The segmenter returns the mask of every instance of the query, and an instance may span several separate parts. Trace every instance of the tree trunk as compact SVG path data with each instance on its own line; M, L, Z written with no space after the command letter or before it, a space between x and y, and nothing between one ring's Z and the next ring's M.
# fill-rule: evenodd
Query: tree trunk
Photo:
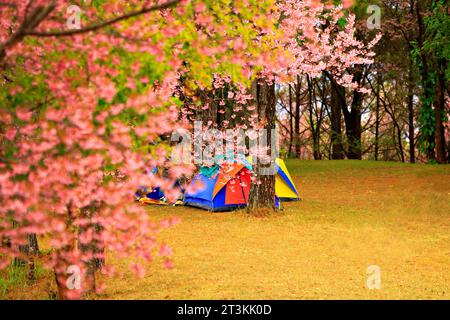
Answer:
M415 133L414 120L415 116L414 111L414 95L413 88L414 90L413 73L413 64L412 59L409 66L408 85L408 125L409 151L410 163L416 163L415 148Z
M260 159L253 159L253 169L255 180L251 188L248 206L248 210L251 211L262 208L275 209L275 174L264 174L265 169L267 170L269 166L275 167L275 160L271 155L270 160L270 164L266 165L261 163ZM258 123L263 125L263 128L267 130L267 145L270 153L274 147L271 142L272 138L272 129L275 129L275 110L276 106L275 83L267 84L265 80L263 79L256 82L255 87L256 91L255 95L258 115Z
M39 249L38 242L36 234L29 234L27 235L28 247L28 272L27 276L28 280L32 280L32 281L36 280L35 267L35 256L39 253Z
M96 263L94 258L84 261L85 272L85 276L83 280L83 295L91 293L95 291L96 284L95 283L95 279ZM83 243L78 240L78 249L85 254L94 254L95 252L96 244L94 240L92 240L88 243ZM85 225L80 226L78 231L79 237L88 232L92 232L95 227L90 222ZM87 220L91 220L92 215L90 206L81 209L81 216Z
M29 234L26 236L27 240L27 245L19 245L19 251L23 254L23 258L19 257L14 258L13 265L16 267L27 267L27 279L33 282L36 278L35 269L35 257L39 252L38 242L37 238L35 234Z
M420 68L422 87L424 92L423 94L424 98L422 102L421 112L428 118L428 114L427 111L432 112L432 103L431 101L434 94L434 86L430 78L428 63L428 58L426 54L421 50L420 57L421 64ZM427 156L428 161L433 161L436 159L435 150L435 133L431 133L431 128L427 128L427 133L422 132L422 138L425 143L426 150ZM425 29L424 21L422 16L421 9L421 1L416 1L416 10L418 30L417 42L419 48L423 48L424 43Z
M348 143L348 158L351 159L362 160L361 147L361 115L359 110L352 109L348 116L346 120L346 132Z
M354 90L351 108L348 111L345 88L336 83L336 81L330 76L328 76L334 88L333 91L339 102L339 104L344 116L345 126L345 131L347 139L348 148L347 155L348 159L355 159L362 160L361 135L362 131L361 124L361 113L362 93L358 91ZM359 83L362 78L362 71L358 71L354 77L355 81Z
M351 159L362 160L362 153L361 136L362 132L361 123L361 105L363 96L361 92L354 90L353 93L353 97L350 112L347 108L346 104L345 97L341 97L342 105L346 127L346 132L348 147L348 158ZM360 83L362 79L363 74L363 70L358 70L354 76L355 82Z
M374 157L375 161L378 161L379 149L379 138L380 118L380 96L379 98L380 85L378 85L376 101L376 113L375 132L374 152Z
M342 112L339 95L345 95L345 89L339 86L333 81L331 81L331 142L332 154L331 158L334 160L341 160L345 157L344 153L344 149L342 141L342 127L341 123L342 117Z
M444 131L445 131L442 119L444 112L444 106L445 102L444 93L445 88L444 87L444 73L440 70L436 97L435 106L436 131L435 134L436 158L437 162L442 164L447 162L447 160L445 148L446 148L445 141Z
M402 133L402 129L400 125L396 116L394 108L391 106L390 102L386 102L386 100L385 99L381 99L379 95L378 96L379 100L381 100L383 104L385 112L389 115L392 120L393 124L393 132L392 130L393 137L393 141L397 141L397 146L394 147L397 151L400 160L404 163L405 161L405 157L403 148Z
M397 141L399 149L398 148L401 162L403 163L405 162L405 158L404 154L402 141L401 134L402 132L400 127L397 121L395 119L394 121L394 131L398 132L397 133Z
M35 267L34 258L39 252L38 242L36 234L26 234L26 245L18 245L18 248L21 255L20 257L15 257L12 262L14 267L26 267L28 268L27 272L27 276L28 280L35 280ZM13 245L9 239L2 239L1 245L11 246ZM17 221L13 220L12 223L14 228L19 226L18 225Z
M308 109L309 113L310 127L313 139L313 152L314 160L321 160L320 145L320 137L321 119L321 115L318 115L318 109L316 103L314 81L307 75L308 93ZM316 121L314 121L313 116L314 112L316 116Z
M101 205L99 202L95 202L88 206L81 209L81 216L86 219L88 223L79 227L79 236L81 236L87 232L92 233L94 238L88 243L82 243L78 240L78 247L80 251L88 255L93 255L92 258L84 262L85 273L83 281L83 294L85 295L96 291L96 283L95 272L101 268L104 264L104 259L97 258L96 256L104 251L99 241L95 238L101 230L100 226L91 222L92 217L99 209Z
M79 300L83 298L83 269L75 269L80 266L80 263L66 261L61 255L62 252L68 250L73 250L72 246L65 248L61 249L61 252L55 252L59 257L57 259L57 263L54 268L55 281L56 281L58 293L58 298L61 300ZM74 269L70 269L74 267Z
M295 141L295 147L296 155L298 159L301 159L301 155L300 134L300 114L301 108L300 110L301 102L301 80L300 76L297 76L297 83L295 87L295 135L294 133Z
M410 163L414 163L416 162L415 153L415 138L414 117L414 110L413 95L409 93L408 98L408 127L409 135L408 133L409 143L409 149Z
M450 140L446 142L447 144L447 162L450 163Z
M293 144L294 138L293 119L294 121L293 113L293 109L292 90L290 83L288 86L289 94L289 131L290 129L289 136L289 142L288 157L291 157L292 155Z

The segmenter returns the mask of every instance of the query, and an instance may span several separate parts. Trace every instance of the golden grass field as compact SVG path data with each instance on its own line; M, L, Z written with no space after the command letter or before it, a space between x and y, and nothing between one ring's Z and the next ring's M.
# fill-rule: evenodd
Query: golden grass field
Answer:
M142 279L135 279L127 269L131 260L118 260L111 252L108 260L121 272L117 276L104 280L107 287L103 295L92 297L98 299L450 299L450 166L416 165L361 161L322 162L290 160L287 165L303 199L299 202L285 203L283 212L264 217L252 217L244 212L224 213L210 213L198 209L179 207L148 207L148 212L156 220L171 216L179 216L183 222L161 234L161 239L174 248L174 269L167 270L157 260L148 266L148 275ZM38 283L30 287L20 287L7 291L6 298L48 298L52 279L44 272ZM369 290L366 286L368 265L378 265L381 269L381 290Z

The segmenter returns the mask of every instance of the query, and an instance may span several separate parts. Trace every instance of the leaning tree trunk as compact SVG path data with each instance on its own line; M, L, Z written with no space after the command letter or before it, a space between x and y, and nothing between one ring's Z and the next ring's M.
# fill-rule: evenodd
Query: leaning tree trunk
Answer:
M266 174L269 167L275 167L275 158L270 156L270 164L262 164L260 159L253 159L253 171L255 176L255 180L251 188L249 199L248 210L251 211L262 208L275 209L275 174ZM267 131L267 142L268 152L271 153L272 149L276 147L271 144L273 129L275 129L275 110L276 106L275 87L275 83L269 84L264 80L258 80L254 86L256 90L255 94L258 116L258 121ZM260 140L258 145L261 145Z

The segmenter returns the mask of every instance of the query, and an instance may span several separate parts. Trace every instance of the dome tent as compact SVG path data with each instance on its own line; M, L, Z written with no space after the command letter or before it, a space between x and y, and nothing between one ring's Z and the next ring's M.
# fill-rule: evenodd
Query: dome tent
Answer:
M284 161L280 158L276 158L275 164L276 168L275 185L275 198L276 196L275 203L278 208L278 201L284 202L287 201L296 201L300 200L299 194L292 179L286 166ZM251 164L252 158L250 155L247 159Z
M277 157L276 162L277 173L275 179L275 192L276 196L282 201L295 201L300 200L299 194L292 179L286 166L283 160Z
M225 163L221 165L219 170L213 176L209 176L205 173L201 172L195 176L185 194L184 205L202 208L211 211L228 211L247 206L248 198L250 192L251 176L251 170L246 167L243 163L235 162L231 164Z
M219 167L212 176L208 176L205 170L201 170L193 179L185 195L184 205L202 208L211 211L228 211L247 206L250 192L252 170L249 162L245 161L243 162L235 162L231 164L225 163ZM300 199L298 193L285 164L282 159L276 159L276 167L277 173L275 179L275 203L278 208L280 201L294 201Z

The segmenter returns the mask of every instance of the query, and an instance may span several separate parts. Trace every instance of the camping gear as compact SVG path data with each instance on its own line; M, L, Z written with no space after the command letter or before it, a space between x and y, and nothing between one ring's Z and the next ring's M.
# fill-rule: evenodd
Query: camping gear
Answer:
M149 191L147 187L141 186L135 194L135 200L141 203L142 204L157 204L159 205L166 204L167 201L162 190L158 187L152 188L149 193L148 191Z
M168 204L167 199L164 194L160 187L155 187L149 188L145 186L141 186L136 192L134 196L135 200L142 204L149 204L166 205ZM184 191L179 181L177 179L173 185L173 189L178 189L180 193L181 198ZM151 176L157 173L157 168L153 168L149 176Z
M188 190L185 195L184 205L202 208L211 211L227 211L247 206L250 192L251 180L251 176L252 172L250 168L251 159L243 162L225 163L221 165L219 170L214 176L208 176L202 171L196 175L192 181ZM283 160L281 159L276 159L276 164L277 173L275 179L275 204L278 209L281 201L295 201L300 199L298 193L291 177Z
M201 172L195 176L188 189L185 194L184 205L202 208L211 211L227 211L243 207L247 205L251 182L251 171L242 163L235 162L231 164L227 163L222 164L220 169L214 176L210 177Z

